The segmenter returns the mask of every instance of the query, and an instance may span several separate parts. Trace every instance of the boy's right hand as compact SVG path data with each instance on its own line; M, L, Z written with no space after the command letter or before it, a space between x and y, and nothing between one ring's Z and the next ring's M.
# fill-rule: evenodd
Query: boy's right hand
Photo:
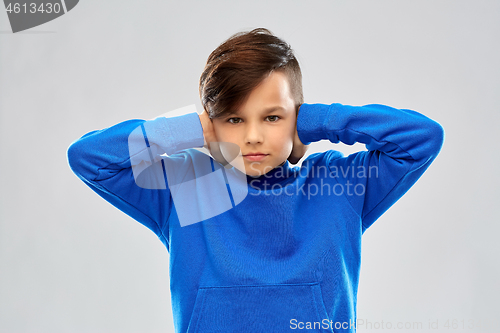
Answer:
M203 111L199 116L200 121L203 129L203 133L205 141L205 147L210 150L210 142L215 142L217 141L214 130L212 122L206 110L203 110Z
M209 117L208 113L204 110L199 116L200 121L203 129L203 133L205 141L204 147L208 149L213 158L218 162L224 166L230 168L231 166L227 160L226 160L221 152L219 143L216 137L212 121Z

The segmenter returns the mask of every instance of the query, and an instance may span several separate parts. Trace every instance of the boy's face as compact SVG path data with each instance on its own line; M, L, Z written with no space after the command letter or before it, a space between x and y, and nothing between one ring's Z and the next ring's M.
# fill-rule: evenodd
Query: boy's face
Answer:
M252 176L260 176L270 171L287 160L292 150L296 124L296 113L295 106L288 80L285 74L280 72L273 72L258 85L239 108L232 113L220 118L213 119L213 128L218 142L228 142L236 144L240 147L246 174ZM260 153L265 154L258 156L248 156L252 153Z

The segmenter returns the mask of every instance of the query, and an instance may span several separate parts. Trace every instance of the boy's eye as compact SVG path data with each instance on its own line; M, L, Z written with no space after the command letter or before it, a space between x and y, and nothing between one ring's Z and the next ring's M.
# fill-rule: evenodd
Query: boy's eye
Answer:
M236 124L241 122L241 118L233 117L232 118L228 118L228 120L227 120L229 123ZM268 121L272 122L275 122L281 117L274 115L272 115L265 118L271 119Z
M236 119L237 120L241 120L241 118L232 117L234 118L229 118L227 121L230 123L236 124L234 123L239 123L239 121L237 122L230 121Z

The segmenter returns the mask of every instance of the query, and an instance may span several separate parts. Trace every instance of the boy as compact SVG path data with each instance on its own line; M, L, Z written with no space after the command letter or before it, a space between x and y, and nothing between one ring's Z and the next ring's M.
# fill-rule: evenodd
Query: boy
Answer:
M171 118L160 117L154 120L129 120L99 131L90 132L72 144L68 151L69 164L74 172L103 198L152 230L165 245L170 255L170 285L175 332L291 332L304 329L310 332L355 332L356 301L361 255L361 237L365 230L412 186L436 157L442 145L444 134L439 124L414 111L379 105L358 106L303 104L300 68L289 45L263 28L251 31L234 35L212 52L200 79L200 95L204 110L200 115L194 112ZM303 157L309 144L323 139L350 144L361 142L368 149L345 157L333 150L309 155L299 167L290 167ZM213 180L208 187L204 181L217 173L224 176L222 189ZM212 158L196 149L204 146L209 149ZM223 200L230 200L229 208L221 210ZM244 187L238 180L243 175Z

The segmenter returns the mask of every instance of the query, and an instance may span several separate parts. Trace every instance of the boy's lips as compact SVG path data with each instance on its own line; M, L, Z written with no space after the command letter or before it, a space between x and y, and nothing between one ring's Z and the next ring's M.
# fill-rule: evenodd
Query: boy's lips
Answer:
M251 152L242 156L257 155L268 155L261 152Z
M265 154L258 152L254 153L250 153L245 155L242 155L247 159L251 161L259 161L265 158L268 154Z

